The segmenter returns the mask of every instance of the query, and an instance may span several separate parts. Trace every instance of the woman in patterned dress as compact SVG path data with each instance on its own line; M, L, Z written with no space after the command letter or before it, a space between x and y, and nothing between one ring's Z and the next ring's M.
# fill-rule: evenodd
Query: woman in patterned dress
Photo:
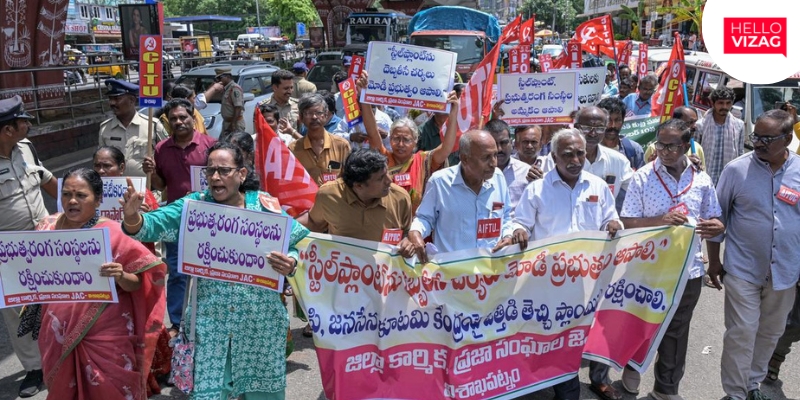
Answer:
M197 284L196 336L194 359L194 389L191 395L192 400L218 400L238 397L245 400L284 399L286 382L285 371L286 332L289 324L288 314L280 299L280 293L248 285L238 284L199 278ZM177 241L183 205L187 199L210 202L264 212L285 215L273 197L258 191L259 183L254 173L248 171L244 157L238 147L219 141L209 151L206 174L210 188L202 193L192 193L168 205L143 215L136 212L144 197L130 186L125 196L123 230L140 241ZM298 256L295 244L309 233L302 225L292 221L289 251L285 254L271 252L266 257L270 266L282 275L290 275L296 268Z

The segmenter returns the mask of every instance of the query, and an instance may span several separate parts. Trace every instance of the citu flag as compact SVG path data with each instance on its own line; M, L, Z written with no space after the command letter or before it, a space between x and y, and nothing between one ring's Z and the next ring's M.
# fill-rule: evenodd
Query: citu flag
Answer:
M533 16L521 24L519 28L519 43L521 46L532 45L534 36L534 24L535 16Z
M614 48L614 43L613 26L609 15L605 15L590 20L583 23L576 28L573 39L581 43L583 49L588 49L591 53L595 53L598 46L602 52L605 47L613 52Z
M260 112L255 112L255 129L257 133L255 161L262 189L268 192L279 200L283 209L290 215L295 217L309 210L313 206L318 188L317 184L313 181L308 173L280 138L267 123L263 116Z
M660 117L660 121L663 122L670 118L675 108L684 104L686 97L685 89L686 85L685 63L683 47L678 33L676 32L671 54L669 61L659 75L660 77L658 85L652 99L651 117Z

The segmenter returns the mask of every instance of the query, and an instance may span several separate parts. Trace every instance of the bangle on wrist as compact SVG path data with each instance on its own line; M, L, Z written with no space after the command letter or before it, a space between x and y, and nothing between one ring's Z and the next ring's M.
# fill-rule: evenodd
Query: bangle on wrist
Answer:
M133 224L128 224L123 218L123 226L126 227L134 228L138 225L143 222L143 218L140 213L139 215L137 212L137 216L139 216L139 219Z

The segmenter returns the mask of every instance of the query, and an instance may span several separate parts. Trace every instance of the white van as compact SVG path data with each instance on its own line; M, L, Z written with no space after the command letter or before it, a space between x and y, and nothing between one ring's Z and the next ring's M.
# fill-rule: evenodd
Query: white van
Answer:
M265 37L261 34L241 34L237 36L236 46L243 46L248 48L252 47L255 42L260 41L266 41Z

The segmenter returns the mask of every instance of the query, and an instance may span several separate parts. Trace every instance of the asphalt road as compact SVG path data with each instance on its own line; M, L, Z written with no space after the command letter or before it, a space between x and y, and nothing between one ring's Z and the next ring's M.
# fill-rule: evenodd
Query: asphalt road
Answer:
M705 287L702 296L694 315L689 346L686 373L682 383L681 393L685 399L716 400L723 397L719 375L722 337L724 330L722 314L723 293ZM312 342L301 335L302 322L293 318L291 323L296 347L294 352L287 361L288 387L286 393L287 400L324 400L317 361ZM0 329L0 400L15 400L18 386L24 375L19 364L10 347L5 329ZM800 356L792 352L784 364L781 375L782 379L775 384L762 384L762 391L774 400L793 399L800 399L800 380L798 376L800 369ZM626 395L625 400L646 399L653 382L652 370L642 376L641 394L637 396ZM161 394L150 398L154 400L185 399L189 397L171 388L165 388ZM584 384L581 399L594 399L598 398L588 389L588 366L584 365L581 371L581 380ZM548 389L521 398L528 400L550 400L553 396L552 390ZM36 400L45 399L47 391L32 398ZM619 380L620 373L611 371L612 379ZM710 352L703 355L703 349L710 345ZM424 394L421 394L420 399L430 398ZM615 385L621 390L617 381Z

